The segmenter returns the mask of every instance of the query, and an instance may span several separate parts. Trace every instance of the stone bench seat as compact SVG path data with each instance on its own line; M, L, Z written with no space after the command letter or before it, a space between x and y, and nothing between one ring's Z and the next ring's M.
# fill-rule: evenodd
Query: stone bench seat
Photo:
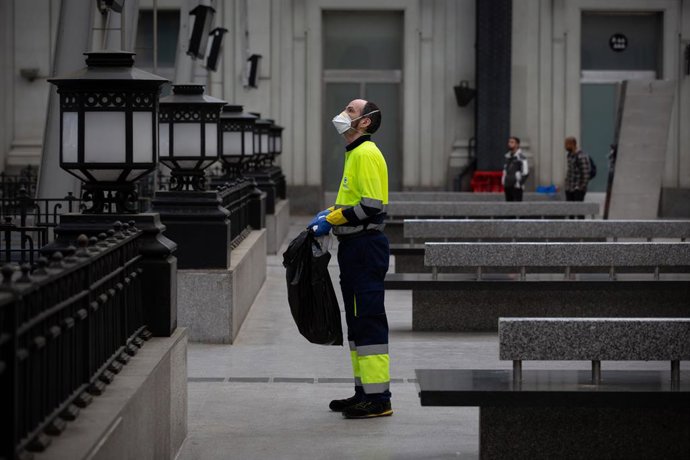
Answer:
M690 318L500 318L498 327L499 339L499 356L501 360L512 360L514 364L514 380L521 381L522 360L588 360L593 362L592 377L593 383L600 384L600 361L627 361L632 360L655 361L671 361L671 379L678 384L680 376L679 361L690 360Z
M457 219L405 219L404 224L404 237L407 239L427 241L434 239L460 238L467 240L537 241L541 239L552 241L608 240L629 239L650 240L656 238L678 239L683 242L690 237L690 220L554 220L532 219L477 220Z
M599 214L599 204L591 202L561 202L551 201L529 202L466 202L418 201L402 202L389 202L387 210L388 215L392 217L402 216L407 217L417 216L422 217L501 217L505 216L516 217L559 217L582 216L595 216Z
M404 242L390 245L391 254L395 256L395 273L422 273L432 271L424 265L424 242L599 242L625 240L651 241L657 239L685 241L690 235L690 220L660 220L656 221L642 220L593 220L491 219L474 220L462 219L405 219L403 231ZM440 271L457 272L461 270L444 268Z
M438 201L390 201L387 208L386 234L392 243L399 243L404 242L403 233L403 223L405 219L415 218L442 219L454 218L477 219L502 219L506 218L523 219L565 219L571 217L595 217L599 215L599 203L585 202L545 201L525 202L504 202L500 201L488 202L460 202Z
M476 369L416 369L421 406L478 406L480 421L480 458L487 458L517 458L685 458L690 450L690 381L681 379L679 361L690 359L690 318L624 318L500 318L499 323L499 358L514 361L513 371ZM601 372L601 360L668 360L672 362L670 379L668 372L630 370ZM522 360L592 360L592 373L575 370L538 370L522 371Z
M476 201L487 202L505 202L505 193L485 192L486 193L463 192L437 191L408 191L404 192L396 191L391 191L389 194L389 202L410 201L427 201L472 202ZM523 201L565 201L564 193L549 193L523 192ZM324 202L329 206L336 202L337 192L324 192Z
M636 243L426 243L425 264L434 267L454 267L465 273L441 273L437 270L429 274L388 274L385 283L387 289L412 290L412 330L431 331L479 332L497 331L498 317L690 317L690 243Z
M572 243L556 242L479 243L432 243L425 243L424 264L431 267L515 267L519 270L523 267L554 267L566 269L570 267L610 267L614 269L621 268L648 268L654 270L661 267L674 269L690 267L690 243L644 242L619 242L615 243L601 242Z

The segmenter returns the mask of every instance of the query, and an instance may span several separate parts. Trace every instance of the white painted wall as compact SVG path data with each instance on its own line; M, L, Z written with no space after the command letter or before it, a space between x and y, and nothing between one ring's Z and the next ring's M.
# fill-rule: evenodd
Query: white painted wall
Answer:
M664 79L673 80L676 86L676 103L670 130L663 186L668 187L690 187L690 131L682 128L690 122L690 78L682 75L684 45L690 41L690 2L685 0L521 0L513 2L513 71L511 107L511 132L526 141L533 156L535 184L555 183L562 186L566 170L563 140L568 135L580 136L580 51L582 11L660 11L664 13L663 60Z
M40 161L49 89L49 84L45 81L51 69L60 2L56 0L14 0L3 6L8 9L8 17L12 21L7 30L11 33L9 55L4 58L10 67L6 74L10 76L3 86L3 91L7 92L5 103L11 108L5 129L9 138L9 150L5 159L5 166L20 168L28 164L38 165ZM21 69L38 69L38 78L32 82L20 76Z
M465 79L475 86L475 0L391 0L376 2L368 0L216 0L216 25L228 27L219 72L207 73L197 61L188 77L207 84L209 93L272 118L285 127L282 167L291 185L321 186L321 120L331 115L322 113L322 45L321 16L323 9L396 9L405 11L404 32L405 63L403 73L403 183L405 188L444 188L449 180L447 171L450 158L456 168L467 160L467 145L474 132L474 102L465 108L456 107L452 87ZM690 187L690 130L681 128L690 122L690 78L682 75L684 45L690 43L690 0L516 0L513 4L513 40L511 132L522 138L527 155L533 155L533 184L562 184L566 168L562 142L566 135L580 136L579 105L580 14L583 9L664 10L664 76L677 81L678 98L671 131L664 185ZM5 164L37 162L40 151L48 87L43 79L30 83L19 77L19 67L39 67L44 75L49 71L59 0L0 0L3 39L0 43L0 81L3 85L0 118L0 161ZM258 89L242 87L246 57L251 53L262 54ZM195 0L158 0L159 8L185 8L180 22L188 22L188 5ZM179 59L187 43L187 28L181 37ZM140 7L152 8L153 0L140 0Z

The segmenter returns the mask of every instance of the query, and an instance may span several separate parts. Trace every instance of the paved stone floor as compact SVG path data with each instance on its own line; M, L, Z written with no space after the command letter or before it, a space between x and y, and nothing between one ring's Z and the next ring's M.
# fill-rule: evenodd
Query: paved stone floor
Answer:
M417 394L414 370L420 368L510 368L510 363L499 361L496 334L424 333L411 331L411 293L406 291L390 291L386 293L386 305L391 330L390 345L394 416L388 418L365 420L346 420L339 414L328 411L328 403L331 399L352 396L348 347L328 347L309 344L298 332L289 311L281 256L269 256L267 279L251 310L234 345L190 344L188 356L189 388L188 436L178 458L183 460L194 459L470 459L478 457L478 408L421 408ZM668 363L604 363L604 368L668 369ZM525 364L525 368L588 368L588 362L554 363L535 362ZM305 226L307 218L294 218L288 242ZM331 274L338 292L338 269L333 256ZM683 363L684 374L688 363Z

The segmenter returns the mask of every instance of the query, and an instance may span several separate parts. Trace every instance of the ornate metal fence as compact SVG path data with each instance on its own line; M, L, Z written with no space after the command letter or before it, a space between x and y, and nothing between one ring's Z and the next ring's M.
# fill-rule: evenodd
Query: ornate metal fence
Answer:
M246 236L251 229L250 224L250 213L251 195L255 188L252 181L246 178L239 177L218 187L219 196L222 202L222 206L227 209L230 213L229 217L231 230L231 246L234 248L238 246Z
M144 323L142 296L140 241L143 232L132 226L116 223L109 232L90 239L83 235L78 238L78 248L71 246L63 252L45 252L46 257L40 258L35 269L24 263L18 273L15 265L3 265L0 287L0 390L3 400L3 418L11 424L0 444L0 459L23 458L26 452L45 450L52 436L59 434L72 419L100 393L150 336Z
M42 199L34 198L29 189L22 186L10 196L3 196L0 200L0 235L2 242L0 249L0 263L16 262L21 263L29 263L34 266L38 258L38 251L53 238L53 230L58 224L59 215L66 212L70 213L79 211L81 207L81 201L70 193L62 199Z

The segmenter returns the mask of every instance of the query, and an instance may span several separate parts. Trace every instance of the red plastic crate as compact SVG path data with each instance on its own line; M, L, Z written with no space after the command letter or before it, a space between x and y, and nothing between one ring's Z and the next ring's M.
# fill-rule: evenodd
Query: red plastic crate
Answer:
M477 193L486 192L503 192L504 189L501 183L502 171L476 171L473 175L470 184L473 192Z

